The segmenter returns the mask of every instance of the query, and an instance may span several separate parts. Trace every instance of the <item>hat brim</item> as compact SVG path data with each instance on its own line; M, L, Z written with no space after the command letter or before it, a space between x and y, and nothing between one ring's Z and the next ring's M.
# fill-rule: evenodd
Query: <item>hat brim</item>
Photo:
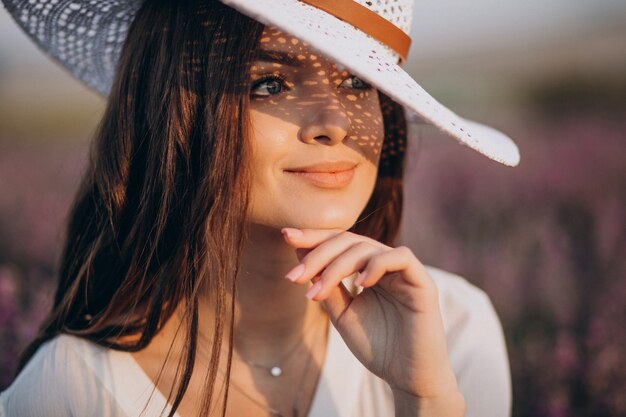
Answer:
M266 25L271 25L304 41L313 49L368 82L426 122L435 126L448 135L484 155L505 165L516 166L520 159L519 151L513 140L503 133L487 126L462 118L437 101L397 64L392 54L381 52L381 44L357 28L323 11L298 0L220 0L225 4ZM127 30L141 4L141 0L101 2L89 2L89 12L84 14L75 0L58 0L53 6L51 2L43 6L47 12L37 9L38 5L16 0L2 0L9 12L26 33L37 43L44 52L67 68L84 83L104 95L108 95L118 58L125 39Z

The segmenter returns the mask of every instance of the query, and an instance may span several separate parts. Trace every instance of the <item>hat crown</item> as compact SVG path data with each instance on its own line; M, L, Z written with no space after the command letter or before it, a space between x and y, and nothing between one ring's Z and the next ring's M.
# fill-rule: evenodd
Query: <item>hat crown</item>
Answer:
M352 0L355 2L367 8L376 13L390 22L407 34L410 34L412 22L413 8L414 0Z

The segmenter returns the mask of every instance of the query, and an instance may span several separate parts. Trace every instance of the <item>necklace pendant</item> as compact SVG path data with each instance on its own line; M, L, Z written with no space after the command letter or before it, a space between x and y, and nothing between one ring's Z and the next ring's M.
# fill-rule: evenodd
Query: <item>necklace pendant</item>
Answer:
M281 375L282 374L282 370L280 367L276 366L275 366L270 369L270 374L275 377L277 377Z

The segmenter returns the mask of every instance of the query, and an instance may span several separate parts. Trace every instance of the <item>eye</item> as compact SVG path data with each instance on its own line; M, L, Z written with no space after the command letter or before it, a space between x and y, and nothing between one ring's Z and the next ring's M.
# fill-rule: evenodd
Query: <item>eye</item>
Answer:
M268 75L264 76L252 84L251 89L251 96L256 97L266 97L278 94L283 91L285 85L285 81L283 77L279 75Z
M356 76L350 76L350 77L343 81L340 85L340 87L356 89L361 90L367 90L371 88L371 85L370 85Z

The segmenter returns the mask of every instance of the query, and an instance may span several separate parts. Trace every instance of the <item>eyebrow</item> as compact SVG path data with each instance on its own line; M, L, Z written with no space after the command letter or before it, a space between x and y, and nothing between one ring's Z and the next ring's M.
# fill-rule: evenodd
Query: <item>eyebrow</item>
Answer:
M273 51L263 50L262 49L257 52L256 60L260 61L271 62L285 65L295 67L303 67L303 63L296 58L294 54L286 52Z

